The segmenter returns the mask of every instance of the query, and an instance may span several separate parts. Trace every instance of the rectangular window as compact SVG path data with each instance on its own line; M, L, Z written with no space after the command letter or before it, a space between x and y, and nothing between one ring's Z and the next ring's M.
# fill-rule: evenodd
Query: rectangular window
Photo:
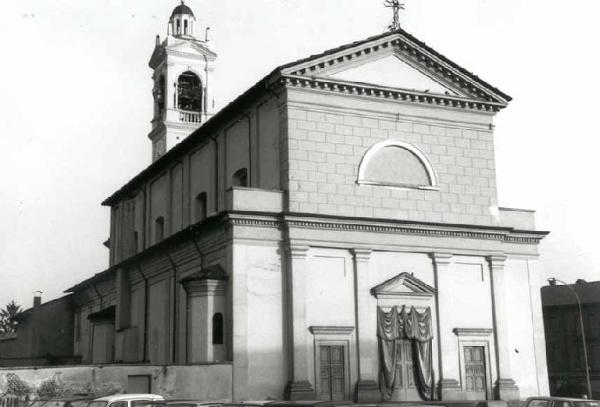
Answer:
M164 236L164 219L161 215L161 217L158 217L155 221L155 243L157 243L163 240Z
M207 215L207 192L202 192L197 195L195 202L195 221L200 222L206 219Z

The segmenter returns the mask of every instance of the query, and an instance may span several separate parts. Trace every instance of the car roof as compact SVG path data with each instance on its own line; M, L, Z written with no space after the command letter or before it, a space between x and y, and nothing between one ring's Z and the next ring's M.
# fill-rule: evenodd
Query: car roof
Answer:
M568 401L589 402L598 402L598 400L590 399L579 398L561 397L550 397L541 396L537 397L529 397L526 401L533 400L544 400L553 401L551 400L558 401Z
M33 401L37 401L44 402L59 401L71 401L86 400L90 400L96 398L96 396L92 395L74 395L72 396L65 396L57 397L46 399L37 399Z
M116 395L107 396L94 399L94 401L106 401L108 402L117 401L138 400L136 399L147 400L165 400L161 395L153 394L118 394Z
M338 406L353 405L354 403L347 401L334 401L312 400L298 400L294 401L276 400L262 400L260 401L245 401L230 403L225 403L226 406L258 406L281 407L296 407L310 406L329 407Z

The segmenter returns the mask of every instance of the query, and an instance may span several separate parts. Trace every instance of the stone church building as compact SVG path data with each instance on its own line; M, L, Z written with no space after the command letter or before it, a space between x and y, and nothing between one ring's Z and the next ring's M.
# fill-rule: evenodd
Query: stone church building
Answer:
M516 400L548 393L543 324L538 283L538 245L547 233L535 229L533 211L499 208L497 200L493 120L512 98L399 28L277 67L223 109L215 112L211 87L217 56L205 41L191 9L183 3L174 9L165 40L158 38L149 64L153 72L152 163L102 203L111 210L110 268L69 289L75 302L74 347L83 364L107 366L127 373L129 384L145 374L145 365L181 370L173 383L186 382L186 388L156 387L150 374L148 391L165 391L180 397L210 397L222 393L234 400L275 398L372 401L387 400ZM220 377L205 389L201 384L218 367Z

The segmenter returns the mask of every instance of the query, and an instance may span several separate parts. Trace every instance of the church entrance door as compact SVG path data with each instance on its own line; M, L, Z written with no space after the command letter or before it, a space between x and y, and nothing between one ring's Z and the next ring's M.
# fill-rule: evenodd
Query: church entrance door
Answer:
M345 396L345 373L344 346L338 345L319 345L320 369L320 393L319 395L321 400L344 400Z
M487 400L486 379L485 348L482 346L465 346L464 349L465 371L465 381L466 385L467 399L472 400Z
M396 351L396 357L397 361L395 387L392 396L392 400L399 401L420 401L421 399L416 384L415 366L413 360L413 345L411 341L406 339L404 340L399 340Z

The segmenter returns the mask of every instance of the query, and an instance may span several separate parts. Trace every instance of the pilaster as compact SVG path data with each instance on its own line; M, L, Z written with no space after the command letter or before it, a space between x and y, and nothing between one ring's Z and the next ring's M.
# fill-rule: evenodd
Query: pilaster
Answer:
M449 300L452 293L445 288L450 285L445 283L451 279L449 271L450 266L452 262L452 254L448 253L432 253L431 255L435 270L435 276L437 293L436 300L436 309L438 325L438 345L440 350L439 363L439 367L440 377L438 390L441 400L459 400L464 399L459 381L460 373L457 354L456 356L457 349L453 332L453 327L449 324L445 314L439 311L452 301Z
M363 249L355 249L353 252L354 256L356 300L357 310L356 316L359 369L359 375L357 387L357 401L365 403L375 403L381 401L381 395L378 384L377 377L377 350L375 322L372 317L376 314L376 310L370 307L369 266L372 251Z
M309 246L290 244L287 251L288 259L288 313L291 324L290 344L291 348L291 380L285 388L285 398L292 400L314 400L316 396L314 388L309 379L308 362L309 358L308 345L308 328L306 324L306 260Z
M509 401L514 400L519 400L520 396L518 387L512 378L510 362L510 351L507 322L505 317L506 307L506 299L505 276L504 266L507 257L503 255L494 255L488 257L492 279L492 289L493 311L497 360L498 366L498 379L494 386L495 393L498 399Z

